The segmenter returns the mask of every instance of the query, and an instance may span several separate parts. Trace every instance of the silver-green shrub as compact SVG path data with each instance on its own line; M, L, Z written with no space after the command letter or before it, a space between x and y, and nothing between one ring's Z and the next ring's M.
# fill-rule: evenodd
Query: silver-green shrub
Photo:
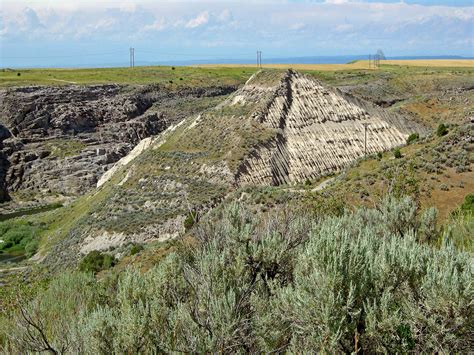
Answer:
M202 220L192 229L197 243L192 247L182 246L146 273L130 268L120 274L116 282L97 281L90 275L68 274L52 282L48 290L19 310L11 322L8 349L14 352L40 351L103 354L107 353L234 352L391 352L470 352L474 349L472 329L473 309L473 258L447 242L435 247L430 242L439 235L434 208L420 214L414 200L387 198L374 209L365 208L321 220L284 211L258 217L239 204L232 204L214 214L212 219ZM38 328L25 321L24 310ZM46 346L41 333L46 335Z
M338 218L331 218L324 221L316 231L312 231L308 242L298 255L293 284L275 290L275 296L267 306L262 309L263 315L257 321L272 319L280 321L265 326L281 331L269 333L264 343L269 344L268 351L277 343L295 352L311 349L332 352L369 351L373 352L442 351L464 351L473 346L469 336L474 295L472 285L473 270L472 257L446 245L439 250L418 243L414 233L404 233L403 238L386 232L384 237L380 237L379 228L365 222L366 214L357 213ZM389 218L385 228L391 229Z
M101 294L94 277L88 274L67 272L51 282L47 290L39 294L36 298L29 302L19 302L18 309L15 318L6 324L3 324L2 329L9 341L9 346L21 353L32 352L55 352L59 353L72 352L80 352L83 348L83 339L77 339L77 319L91 311L100 302Z

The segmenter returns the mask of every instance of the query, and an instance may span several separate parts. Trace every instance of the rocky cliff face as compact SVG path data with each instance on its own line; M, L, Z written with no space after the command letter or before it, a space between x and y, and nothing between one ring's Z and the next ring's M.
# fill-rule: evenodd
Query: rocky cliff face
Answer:
M7 157L3 150L3 140L10 137L10 133L4 126L0 124L0 202L9 200L8 191L6 181L6 177L9 166L9 162Z
M409 134L420 129L417 125L401 117L366 102L357 99L336 89L326 87L316 80L289 70L281 81L270 89L253 86L235 94L229 104L250 104L261 99L262 94L272 90L272 95L263 109L253 114L254 118L266 126L277 130L275 137L254 149L240 166L235 178L239 184L271 184L276 185L301 181L337 171L364 155L366 149L368 154L385 151L404 144Z
M232 87L218 87L206 89L190 89L178 91L172 91L156 86L133 88L114 85L97 85L99 86L34 87L0 90L0 202L6 199L8 191L14 192L71 195L81 194L96 185L97 179L117 161L124 156L141 140L149 136L157 134L176 122L202 108L207 103L192 105L200 100L228 94L236 89Z

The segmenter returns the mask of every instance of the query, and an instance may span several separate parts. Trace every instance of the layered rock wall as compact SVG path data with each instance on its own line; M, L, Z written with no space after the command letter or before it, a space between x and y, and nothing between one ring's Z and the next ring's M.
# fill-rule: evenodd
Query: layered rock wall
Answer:
M273 140L266 142L250 153L237 172L236 179L239 184L275 184L292 183L338 171L355 160L365 155L365 145L368 154L385 151L404 144L408 135L417 130L416 126L403 118L331 88L326 87L316 80L289 70L275 89L275 93L266 108L255 117L263 124L279 131ZM367 127L367 139L365 144L365 124ZM243 97L239 101L246 101Z
M226 95L236 90L230 86L190 89L171 91L159 86L151 86L134 88L114 85L77 86L60 87L30 87L0 90L0 123L5 134L0 133L0 202L6 199L7 190L13 192L18 191L30 193L73 195L82 194L96 185L99 177L143 139L161 132L171 124L178 122L195 110L191 103L202 98Z

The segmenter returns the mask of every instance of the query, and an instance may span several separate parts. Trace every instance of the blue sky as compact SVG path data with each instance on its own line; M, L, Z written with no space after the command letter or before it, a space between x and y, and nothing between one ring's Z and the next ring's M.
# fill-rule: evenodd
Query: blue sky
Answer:
M0 7L1 67L30 66L61 66L69 63L98 65L109 63L127 65L129 46L135 46L137 61L158 61L225 58L252 59L257 49L263 50L264 57L285 57L368 54L380 48L389 56L418 55L451 55L474 56L474 0L307 0L245 1L208 1L94 0L1 0Z

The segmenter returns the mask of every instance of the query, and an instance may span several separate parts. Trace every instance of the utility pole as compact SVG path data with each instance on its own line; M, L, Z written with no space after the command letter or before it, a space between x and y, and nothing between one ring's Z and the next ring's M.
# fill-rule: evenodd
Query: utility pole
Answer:
M134 50L134 48L130 47L130 66L132 69L135 65Z
M372 57L370 53L369 55L369 69L371 69L371 62L372 58L370 57Z
M257 68L261 68L262 67L261 58L261 54L262 52L260 51L255 52L257 53Z
M367 155L367 127L371 124L367 122L365 122L361 124L364 126L364 153L366 157Z

